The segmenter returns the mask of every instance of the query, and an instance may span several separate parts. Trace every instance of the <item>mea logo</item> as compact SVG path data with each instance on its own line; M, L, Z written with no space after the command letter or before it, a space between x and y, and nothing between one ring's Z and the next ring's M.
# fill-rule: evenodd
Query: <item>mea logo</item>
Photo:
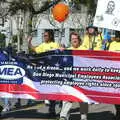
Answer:
M0 79L11 80L13 80L21 78L25 75L25 70L23 68L13 65L1 65L0 68Z

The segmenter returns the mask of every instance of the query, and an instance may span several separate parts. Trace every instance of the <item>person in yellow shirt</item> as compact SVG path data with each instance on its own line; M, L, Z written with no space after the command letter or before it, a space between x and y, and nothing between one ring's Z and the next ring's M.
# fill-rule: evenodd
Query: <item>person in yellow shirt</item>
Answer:
M85 48L82 44L81 46L82 41L80 37L76 32L72 32L70 35L70 40L71 46L68 48L66 49L71 50L87 50L87 48Z
M29 46L34 52L38 54L39 53L46 52L51 50L58 49L59 48L59 44L55 42L54 41L54 35L53 30L45 30L44 34L43 38L44 36L44 40L43 43L42 43L36 47L33 47L31 43L31 41L32 39L29 40Z
M97 28L93 26L88 26L86 29L86 33L83 40L82 46L88 50L101 50L102 49L103 35L102 37L101 33L99 33Z
M71 47L67 48L69 50L85 50L86 48L82 46L81 47L81 42L82 42L79 35L77 34L79 33L73 32L70 34L70 39ZM61 110L60 115L60 119L58 120L68 120L69 118L69 114L68 114L72 106L72 102L67 101L63 101L62 109ZM80 107L81 119L82 120L87 120L87 115L88 109L83 110L85 111L81 110L81 107ZM88 108L88 104L85 103L84 106L86 108ZM83 104L80 103L80 106L83 105Z
M120 52L120 31L115 31L115 39L111 42L110 42L107 50L112 51ZM115 105L116 111L116 119L114 120L120 120L120 105Z
M31 41L32 41L31 37L28 42L29 42L29 46L34 52L38 54L41 53L46 52L52 50L59 49L59 44L55 42L54 41L54 34L53 30L45 30L44 34L43 38L44 36L44 40L43 43L42 43L36 47L32 46ZM55 110L55 101L51 100L48 102L50 102L49 107L49 114L52 118L53 117L56 115Z
M120 35L119 35L119 37L118 36L115 37L115 40L114 40L113 41L109 43L108 48L109 51L119 51L120 52L120 38L119 39ZM120 33L119 33L120 34Z

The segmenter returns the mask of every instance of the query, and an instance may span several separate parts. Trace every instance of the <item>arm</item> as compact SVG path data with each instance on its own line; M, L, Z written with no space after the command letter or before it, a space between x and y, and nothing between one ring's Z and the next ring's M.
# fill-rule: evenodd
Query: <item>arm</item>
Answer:
M28 39L28 46L32 51L36 53L40 53L43 52L43 48L42 44L41 44L37 46L33 46L31 42L32 42L32 36L29 36Z
M82 42L81 46L83 49L84 50L89 50L90 48L90 40L88 36L89 35L85 35Z
M100 34L98 34L97 39L96 43L97 41L97 43L95 47L94 46L94 50L102 50L102 46L103 36Z
M32 42L32 36L30 36L27 38L28 42L28 46L31 50L35 52L35 48L37 48L33 46L31 42Z

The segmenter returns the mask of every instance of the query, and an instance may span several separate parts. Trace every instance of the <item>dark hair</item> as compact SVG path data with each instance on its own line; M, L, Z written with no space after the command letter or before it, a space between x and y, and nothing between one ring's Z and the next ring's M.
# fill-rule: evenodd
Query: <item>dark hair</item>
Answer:
M51 29L47 29L43 32L47 32L49 35L51 41L54 42L55 41L54 38L54 31Z
M115 31L115 36L116 38L120 38L120 31Z
M76 32L71 32L70 35L70 43L71 41L71 36L73 35L77 36L80 43L81 43L81 39L78 33Z
M88 26L86 29L88 32L89 28L93 28L95 33L92 34L98 33L98 28L93 26Z

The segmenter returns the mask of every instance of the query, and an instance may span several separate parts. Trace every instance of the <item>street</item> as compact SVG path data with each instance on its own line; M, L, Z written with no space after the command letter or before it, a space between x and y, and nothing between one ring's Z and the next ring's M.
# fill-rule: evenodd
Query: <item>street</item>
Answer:
M31 120L29 119L34 120L49 120L47 119L51 120L55 120L59 118L59 116L60 108L58 104L56 105L56 109L57 117L53 118L50 118L48 114L48 106L47 106L42 102L37 102L30 106L29 107L24 105L25 102L23 100L21 108L17 109L14 109L10 111L5 114L2 115L1 119L4 120ZM116 111L115 110L114 105L102 104L93 104L89 105L89 107L88 120L114 120L114 116ZM79 104L77 103L73 103L72 110L71 108L70 115L70 120L80 120Z

